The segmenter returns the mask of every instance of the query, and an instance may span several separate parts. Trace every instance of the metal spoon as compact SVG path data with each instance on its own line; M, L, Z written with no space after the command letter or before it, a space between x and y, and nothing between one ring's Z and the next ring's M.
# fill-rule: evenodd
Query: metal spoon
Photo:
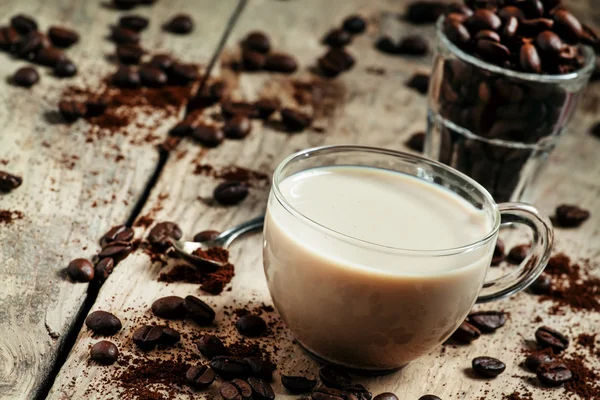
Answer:
M223 232L213 239L208 241L200 242L187 242L171 239L171 243L176 252L184 259L198 268L208 272L213 272L225 264L203 258L191 254L198 249L207 250L214 247L219 247L226 248L237 238L243 234L249 232L262 229L264 222L264 214L260 216L231 228Z

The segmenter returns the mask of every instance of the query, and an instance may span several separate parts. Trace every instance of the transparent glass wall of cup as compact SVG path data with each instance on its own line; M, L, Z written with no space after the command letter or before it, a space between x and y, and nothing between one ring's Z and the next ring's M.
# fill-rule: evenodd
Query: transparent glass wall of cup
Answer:
M428 120L425 153L428 157L451 166L475 179L489 191L496 201L530 201L535 184L550 153L555 148L558 139L564 132L593 70L595 57L592 48L583 47L584 67L576 72L562 75L546 75L516 72L490 64L466 53L450 42L443 32L443 16L437 23L437 41L428 97Z
M467 176L445 165L422 157L381 149L356 146L331 146L302 151L285 159L275 171L265 219L263 258L266 277L274 305L299 343L310 353L323 361L371 373L390 372L427 353L445 341L463 321L475 302L486 302L505 297L525 288L541 273L549 256L553 236L550 222L531 206L517 203L496 204L491 196L483 187ZM397 171L440 186L457 194L486 214L490 225L486 235L476 242L459 248L439 250L417 250L393 248L363 241L332 230L304 216L289 203L279 189L282 182L297 173L315 168L335 165L360 166ZM500 224L521 222L533 230L533 246L530 254L521 266L508 275L484 282L489 267ZM326 250L335 247L335 254L325 253L309 240L301 239L319 237L319 243L327 243ZM424 273L425 266L444 270L440 273ZM373 265L374 258L380 265Z

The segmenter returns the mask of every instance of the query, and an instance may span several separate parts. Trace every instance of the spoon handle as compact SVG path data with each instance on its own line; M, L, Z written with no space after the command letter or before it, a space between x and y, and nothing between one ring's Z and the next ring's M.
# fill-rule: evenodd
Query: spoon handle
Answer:
M251 231L263 229L262 228L264 224L264 219L265 215L264 214L255 218L240 224L229 229L221 233L215 240L222 243L222 247L226 248L238 237L243 234Z

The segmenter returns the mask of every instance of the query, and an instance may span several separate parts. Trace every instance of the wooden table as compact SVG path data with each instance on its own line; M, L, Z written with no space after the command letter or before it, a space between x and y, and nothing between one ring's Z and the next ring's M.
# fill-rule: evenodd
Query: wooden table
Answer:
M252 187L250 197L237 207L221 207L206 202L218 180L194 171L196 164L209 164L217 168L234 165L270 174L282 158L299 149L326 144L355 143L407 151L404 143L411 133L425 128L426 98L403 84L416 71L429 71L431 57L392 57L376 51L373 44L382 31L398 35L422 33L433 41L433 26L413 26L396 18L408 2L387 0L362 1L358 0L251 0L235 23L221 59L232 59L240 39L252 29L262 29L272 36L275 48L293 53L302 67L291 77L265 73L239 74L219 62L211 73L226 80L235 98L253 100L264 94L278 94L286 104L296 105L290 90L294 82L311 79L310 68L324 51L319 38L348 14L359 13L369 17L369 32L357 37L349 48L358 59L355 68L337 79L323 82L320 90L331 105L320 110L314 125L321 128L292 136L278 131L276 126L253 121L253 133L243 141L228 141L210 151L183 140L162 167L155 147L183 114L183 110L173 110L167 115L151 116L153 138L148 139L148 130L133 123L126 133L86 142L87 122L80 121L72 125L57 124L52 116L63 88L74 83L94 85L102 75L115 68L104 57L113 52L113 45L103 38L121 13L100 5L100 1L59 0L51 2L5 0L0 6L4 24L9 16L21 11L35 16L42 28L58 22L79 30L83 38L68 54L78 63L80 74L69 82L57 80L44 71L40 84L28 91L2 83L0 117L0 168L23 176L23 185L12 193L0 196L0 209L21 210L24 218L0 227L0 399L90 399L119 398L119 385L104 384L112 369L88 363L89 346L97 341L81 323L88 311L109 310L120 317L125 327L112 339L124 354L136 354L130 335L140 318L150 316L149 307L155 299L168 295L197 295L216 307L219 332L233 332L232 320L223 313L224 305L271 304L262 272L260 234L236 242L231 249L236 274L230 289L215 297L204 294L196 284L157 282L157 275L164 269L139 249L120 264L98 292L65 279L64 270L70 259L93 256L99 248L98 239L109 227L128 221L147 188L151 189L139 215L179 223L187 240L202 229L223 229L261 213L269 191L266 185ZM414 399L431 392L444 399L475 398L488 390L487 398L500 398L525 384L535 399L563 398L562 389L542 390L513 375L522 375L520 351L533 336L532 321L540 315L544 323L566 331L571 337L581 332L600 332L600 313L571 313L554 317L544 313L549 304L539 304L533 296L523 293L480 309L504 309L512 316L502 331L463 347L445 346L414 362L400 372L383 377L358 379L374 392L393 391L402 399ZM573 258L597 258L599 249L600 165L597 161L600 142L586 132L595 120L600 96L597 84L590 85L569 131L551 158L535 204L550 215L559 203L576 203L592 211L592 218L577 230L556 230L556 251L564 251ZM151 18L151 27L141 35L143 46L171 52L188 62L209 64L237 6L239 0L160 0L153 6L134 10ZM277 346L278 374L307 369L314 375L318 365L306 357L285 331L263 341L267 347ZM494 355L506 362L508 371L493 381L472 379L466 371L474 355ZM193 34L180 37L163 33L159 27L168 16L181 11L191 12L197 21ZM600 24L600 15L591 2L571 2L576 14L586 22ZM0 74L8 77L23 62L1 55ZM199 327L182 323L176 327L183 331L198 331ZM179 351L196 351L193 343L184 341ZM184 387L177 398L191 398L194 392ZM277 327L282 325L274 312L267 315ZM145 237L144 227L137 227L136 237ZM276 394L286 393L276 379ZM160 173L156 182L151 179L158 165ZM217 384L209 392L217 396Z

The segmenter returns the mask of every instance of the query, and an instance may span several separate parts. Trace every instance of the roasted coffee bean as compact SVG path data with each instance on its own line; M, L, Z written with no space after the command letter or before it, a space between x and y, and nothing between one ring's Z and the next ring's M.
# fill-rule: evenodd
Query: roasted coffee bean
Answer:
M452 42L459 46L462 46L470 41L471 37L469 32L465 26L462 23L454 21L446 21L443 26L444 33L448 38Z
M167 346L171 346L179 342L181 337L180 333L174 329L171 328L166 326L162 326L160 327L162 330L162 334L159 340L158 344L164 345Z
M197 66L190 64L174 63L172 67L168 71L168 76L170 84L181 85L186 85L198 79L199 78L199 74Z
M554 59L558 57L564 45L564 44L558 35L551 31L544 31L536 36L535 42L536 46L541 53L543 57Z
M98 310L93 312L88 315L85 321L86 326L96 334L100 335L109 336L116 334L122 328L122 324L120 320L116 316L109 312Z
M71 46L79 41L79 35L75 30L69 29L65 27L55 26L51 26L48 31L48 36L50 40L54 46L62 48L66 48Z
M110 97L105 94L98 94L100 95L95 95L87 99L86 104L87 112L86 116L98 116L104 114L110 103ZM120 225L121 226L113 227L110 231L105 234L101 240L101 245L104 238L104 242L117 241L132 241L135 232L130 228ZM115 232L111 232L114 228ZM108 239L113 238L112 241Z
M94 268L94 279L100 282L104 282L112 272L115 264L113 259L109 257L99 260Z
M227 356L217 356L210 361L210 365L214 370L218 374L222 376L227 378L236 377L245 377L250 375L251 371L250 367L245 359L239 357Z
M22 183L22 178L4 171L0 171L0 192L4 192L6 193L11 191L19 187Z
M555 353L559 353L567 348L569 344L568 338L559 332L551 328L546 326L542 326L536 330L535 335L536 340L540 348L551 348Z
M46 37L40 32L34 31L23 37L15 47L15 53L20 57L26 59L31 59L35 54L39 50L44 47L48 47L48 41Z
M19 14L12 17L10 21L11 25L15 30L21 34L25 35L38 30L38 25L36 21L32 17L25 14Z
M206 230L198 233L193 237L194 242L204 242L212 240L219 236L220 232L213 230Z
M124 88L139 88L141 85L140 75L138 70L131 67L125 66L121 66L112 77L112 83L116 86Z
M126 64L138 64L144 53L144 51L136 42L131 44L126 44L117 46L116 53L117 57L121 63Z
M190 135L192 138L201 144L206 147L216 147L221 144L225 140L225 136L222 130L215 125L211 125L200 123L194 127Z
M600 39L596 31L588 25L582 24L582 28L583 32L580 38L581 43L590 46L594 49L596 53L600 52Z
M197 389L204 389L208 387L213 383L215 379L215 375L213 370L209 367L204 365L200 365L196 366L192 366L186 373L186 382L191 386Z
M310 126L312 122L312 118L308 115L300 111L289 108L283 108L280 112L283 123L290 132L297 132L301 131Z
M178 14L173 17L164 25L164 29L172 33L181 34L187 34L191 32L194 28L194 24L193 20L190 15L186 14Z
M390 54L396 54L397 50L397 45L393 39L388 36L381 36L376 42L375 47L379 50L385 53Z
M112 4L114 8L122 10L130 10L142 2L139 0L112 0Z
M270 384L264 380L259 378L251 377L247 381L250 386L252 390L252 394L253 394L252 398L256 400L274 400L275 396L274 392Z
M364 18L358 15L351 15L344 19L342 26L344 30L350 33L355 34L360 34L366 30L366 22Z
M518 24L519 26L518 19L515 17L511 17L505 21L504 26L502 31L502 35L505 40L513 38L517 33L518 29Z
M395 394L388 392L384 392L375 396L373 400L399 400L397 396Z
M510 50L505 46L499 43L493 41L487 40L478 40L475 45L475 53L480 57L486 61L496 64L500 65L504 63L510 56Z
M130 228L125 225L118 225L113 227L108 231L104 234L100 240L101 245L112 242L117 241L131 241L134 236L134 231ZM89 100L86 104L90 104ZM95 101L92 103L97 104Z
M496 42L500 42L501 40L500 35L494 31L490 30L481 30L475 35L475 39L478 40L482 39L484 40L488 40Z
M198 349L202 355L209 359L212 359L218 356L223 356L228 354L228 351L222 341L218 337L211 335L206 334L202 335L196 343Z
M261 336L265 333L267 329L267 325L265 321L260 317L256 315L248 314L238 319L235 325L239 333L244 336L251 337L256 337Z
M109 341L103 340L94 344L90 350L90 358L95 361L103 365L110 365L117 361L119 354L117 346L113 343Z
M298 66L296 59L292 56L287 54L279 53L275 53L267 56L264 68L269 71L273 72L286 73L292 73L297 70Z
M498 311L482 311L469 314L468 319L469 323L473 325L478 328L481 332L485 333L489 333L493 332L503 326L506 322L507 317L505 312Z
M65 53L61 50L53 47L47 47L45 48L40 48L38 52L35 54L34 59L35 62L41 65L52 67L56 67L58 64L63 62L67 60Z
M410 35L402 39L398 45L397 50L397 54L416 55L420 56L427 54L429 50L429 46L427 40L423 37L419 35Z
M151 59L149 63L149 64L166 72L167 71L173 66L174 61L169 55L163 54L155 54Z
M267 381L272 381L272 375L274 368L275 370L275 365L269 362L256 357L247 357L245 359L248 364L250 368L250 374L251 376L263 379Z
M559 386L567 382L572 379L572 373L564 363L560 362L554 362L540 365L536 372L537 378L543 385L552 387Z
M252 387L245 381L241 379L235 379L230 382L225 382L221 385L220 390L221 397L225 400L247 400L251 399L252 395Z
M155 225L151 230L147 238L150 243L154 246L160 248L165 249L170 246L170 238L178 240L182 237L182 232L178 225L172 222L162 222Z
M59 111L65 121L69 122L73 122L80 118L84 116L86 112L85 104L80 102L67 100L61 100L59 103Z
M435 395L428 394L423 396L422 396L418 399L421 400L441 400L441 398Z
M159 317L167 319L183 319L186 317L187 311L186 307L184 303L184 299L178 296L167 296L158 299L154 301L151 307L153 314Z
M590 212L575 205L563 204L556 208L555 213L555 224L561 227L578 227L585 221L589 218Z
M328 366L323 366L319 372L319 376L324 385L329 387L338 389L342 389L352 384L352 380L350 376L345 372Z
M440 15L442 15L446 6L443 2L437 1L414 1L408 5L406 12L405 19L416 24L425 24L434 23Z
M215 317L215 311L207 304L198 298L194 296L189 295L185 298L184 302L187 309L187 317L191 319L195 322L200 325L210 325L213 321Z
M128 242L113 242L105 245L102 249L98 254L98 257L101 259L108 257L112 258L116 264L118 263L127 257L134 250Z
M495 245L494 252L492 258L491 265L493 266L498 265L504 260L505 256L505 248L504 244L502 240L498 238Z
M163 333L163 329L161 327L149 325L144 325L135 330L133 334L133 341L137 347L143 350L150 350L154 349L161 339Z
M266 61L266 57L264 54L253 51L247 50L242 51L242 59L243 65L245 70L250 71L258 71L264 68Z
M140 80L143 86L149 87L156 88L164 86L167 82L168 78L166 73L160 69L149 65L143 65L139 70Z
M528 355L525 361L525 366L532 372L536 372L540 365L545 364L551 363L556 361L556 357L553 355L552 351L544 350L545 351L540 351L532 353L533 354Z
M355 384L344 388L344 391L355 396L357 400L371 400L372 398L372 393L367 390L363 385L359 384Z
M135 31L118 26L112 28L111 40L117 44L128 44L139 43L140 38L138 33Z
M526 72L541 73L542 69L540 57L539 56L537 50L533 44L529 43L525 43L520 49L519 58L521 68Z
M416 73L406 82L406 86L415 90L422 94L426 94L428 90L429 86L429 80L430 78L428 74Z
M467 18L467 15L460 13L450 12L452 13L447 13L445 17L445 23L457 23L461 24L465 22Z
M147 28L149 21L147 18L140 15L124 15L119 20L119 25L122 27L133 31L140 32Z
M472 368L474 372L480 376L488 378L493 378L501 374L506 369L506 365L498 359L491 357L481 356L483 357L477 357L472 360Z
M61 78L71 77L77 75L77 68L75 64L69 59L65 59L57 63L54 67L54 75Z
M519 264L524 261L528 254L530 250L530 245L528 244L522 244L514 247L510 250L508 256L508 260L514 264Z
M351 43L352 39L352 35L345 30L341 29L334 29L329 32L326 35L323 39L323 43L332 47L343 47Z
M552 285L552 281L550 277L546 274L542 274L528 287L529 291L534 294L541 295L550 293Z
M186 137L191 135L193 129L193 125L188 121L184 121L177 123L174 127L170 129L169 134L169 136L178 137Z
M496 31L501 27L502 23L501 19L493 12L487 9L481 9L481 8L474 11L473 15L468 18L466 22L468 27L475 32L486 29Z
M259 118L264 119L268 119L273 113L279 109L281 104L279 100L275 98L264 98L259 100L254 103L254 107L258 112Z
M531 38L535 37L539 34L544 31L550 30L553 28L554 22L553 20L545 18L537 18L533 19L520 20L519 25L518 34L525 36L523 37Z
M525 15L521 9L519 7L511 5L507 5L498 10L497 15L503 20L507 20L512 17L515 17L520 20L524 19Z
M11 27L4 26L0 28L0 49L8 51L12 51L15 47L21 40L21 37L15 29Z
M311 400L347 400L348 395L341 390L333 388L321 387L314 390L311 394Z
M271 46L269 37L264 33L260 31L255 31L248 34L244 40L242 44L245 49L256 52L260 53L265 54L269 53Z
M317 381L315 380L300 376L293 376L281 375L281 381L283 385L290 393L295 394L299 394L306 393L312 391L316 387Z
M86 259L80 258L74 260L70 262L67 268L67 273L73 281L80 282L87 282L91 281L94 277L94 268L91 262Z
M565 41L571 43L578 43L583 32L582 26L578 19L569 12L563 9L560 9L554 13L552 17L554 22L553 30Z
M451 338L462 343L469 343L479 338L482 332L476 327L465 321L463 322L451 336Z
M251 131L252 126L250 120L246 116L242 115L237 115L232 118L228 120L224 127L224 133L227 138L232 139L242 139L246 137Z
M220 204L225 205L234 205L239 203L247 197L249 193L247 185L241 182L235 181L231 181L229 182L225 182L220 184L214 189L213 194L214 199Z
M342 49L330 49L327 53L318 60L318 64L321 70L325 76L329 76L331 77L336 76L340 73L349 69L353 66L355 62L353 57L349 53Z
M405 142L405 145L412 150L416 151L417 152L423 152L424 148L425 137L425 133L423 132L417 132L413 134L412 134L409 139Z
M222 113L225 118L231 118L237 115L244 115L250 118L256 118L260 115L257 109L253 104L245 102L239 102L227 101L221 104Z

